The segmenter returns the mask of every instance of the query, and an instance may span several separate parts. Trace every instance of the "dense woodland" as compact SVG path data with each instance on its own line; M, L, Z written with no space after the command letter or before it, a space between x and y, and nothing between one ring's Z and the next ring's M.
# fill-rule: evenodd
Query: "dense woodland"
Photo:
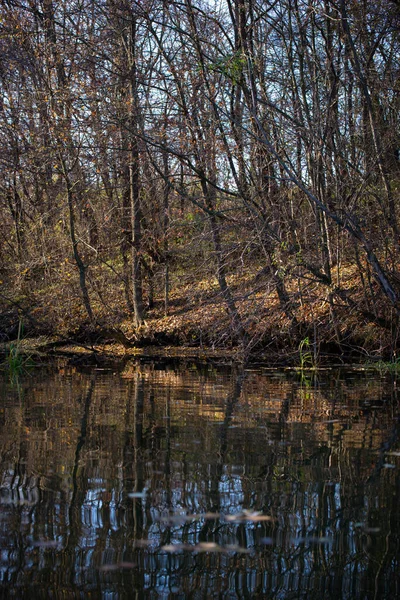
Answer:
M400 290L399 255L400 133L399 129L400 11L398 2L387 0L19 0L6 0L0 6L0 312L2 339L14 337L22 320L27 335L45 334L151 343L240 347L246 355L265 349L295 348L307 338L314 349L314 359L323 351L395 357L399 342Z

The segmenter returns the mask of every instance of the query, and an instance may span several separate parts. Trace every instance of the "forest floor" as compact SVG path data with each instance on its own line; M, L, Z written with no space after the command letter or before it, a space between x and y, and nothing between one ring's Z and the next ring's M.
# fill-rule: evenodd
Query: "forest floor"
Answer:
M167 316L160 291L156 289L154 306L146 312L144 324L136 329L133 318L124 305L122 288L105 284L92 295L93 310L96 316L96 323L89 324L85 314L77 285L70 280L62 285L35 287L30 279L17 291L3 288L0 298L0 351L7 353L10 343L19 343L19 351L34 354L112 355L117 358L137 355L199 357L239 361L259 361L272 365L296 366L300 364L311 367L354 362L364 362L393 359L392 339L391 332L367 318L360 317L359 305L361 301L360 285L355 268L350 266L341 270L341 288L351 295L353 308L330 293L325 286L312 281L297 294L290 290L295 302L285 312L269 279L258 281L260 271L249 269L229 282L246 332L246 338L242 340L232 326L231 320L215 280L209 276L174 276L172 283Z

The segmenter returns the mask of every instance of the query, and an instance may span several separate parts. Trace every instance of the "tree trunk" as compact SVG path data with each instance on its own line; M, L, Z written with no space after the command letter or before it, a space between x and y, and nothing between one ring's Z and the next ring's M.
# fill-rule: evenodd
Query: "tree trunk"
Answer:
M140 326L144 320L144 314L142 284L141 248L142 242L141 223L142 217L140 193L139 160L139 152L137 131L138 127L137 73L136 64L136 17L132 13L131 17L129 42L130 92L130 120L129 124L130 148L130 162L129 166L132 239L132 280L134 313L135 325Z

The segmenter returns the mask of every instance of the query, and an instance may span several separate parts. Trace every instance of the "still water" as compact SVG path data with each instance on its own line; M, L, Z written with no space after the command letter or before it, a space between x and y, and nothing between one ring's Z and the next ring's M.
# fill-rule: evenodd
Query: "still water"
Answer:
M261 598L274 599L394 599L400 597L400 445L399 394L391 378L333 371L313 381L291 374L186 363L165 364L144 360L130 363L121 370L62 367L38 369L11 383L4 375L0 382L0 598L211 599Z

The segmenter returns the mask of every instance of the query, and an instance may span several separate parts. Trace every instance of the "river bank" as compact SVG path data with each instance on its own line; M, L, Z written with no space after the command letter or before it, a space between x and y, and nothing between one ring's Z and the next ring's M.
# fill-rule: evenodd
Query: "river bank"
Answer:
M185 277L174 277L170 293L167 314L160 289L155 291L151 306L147 308L144 323L139 327L135 327L133 316L126 307L122 288L107 286L92 300L94 319L90 322L82 304L76 279L61 286L39 286L39 280L29 278L19 285L3 283L0 299L0 341L5 355L9 352L10 344L18 344L19 351L34 355L90 354L120 357L137 355L199 357L247 363L261 362L270 365L314 368L322 366L396 360L398 345L396 320L389 307L377 303L373 313L365 302L357 268L350 265L341 268L341 289L329 289L321 283L309 282L306 292L296 295L295 287L287 289L296 300L288 307L272 288L256 287L259 265L235 277L231 282L242 330L238 330L222 298L215 280L207 272L202 279L189 269Z

